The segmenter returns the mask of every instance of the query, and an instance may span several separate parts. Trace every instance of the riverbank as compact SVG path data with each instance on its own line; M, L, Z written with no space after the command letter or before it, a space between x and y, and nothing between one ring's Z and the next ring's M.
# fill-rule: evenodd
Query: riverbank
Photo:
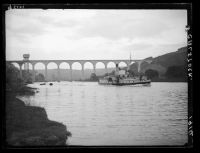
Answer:
M47 116L47 114L44 108L37 107L33 106L26 106L23 101L20 100L16 98L17 93L18 95L28 95L26 94L30 95L35 93L35 89L31 88L25 86L21 89L19 91L15 92L11 89L6 89L6 142L8 146L66 146L66 142L68 138L71 134L67 129L67 128L64 124L49 120Z
M151 79L151 82L187 82L187 80L180 78L182 79L162 79L158 78L160 79ZM78 81L81 82L98 82L98 81L84 80L82 81Z
M154 78L150 80L153 82L187 82L187 79L185 78Z

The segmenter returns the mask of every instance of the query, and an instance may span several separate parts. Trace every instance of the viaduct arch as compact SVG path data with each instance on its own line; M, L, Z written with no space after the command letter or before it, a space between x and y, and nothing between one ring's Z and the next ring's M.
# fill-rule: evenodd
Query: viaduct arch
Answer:
M93 66L93 70L95 74L96 72L96 64L99 63L103 63L105 67L107 73L107 69L108 63L113 62L115 65L121 63L121 62L126 64L128 66L130 62L130 60L14 60L10 61L5 61L8 63L17 63L19 65L20 71L20 75L22 78L22 65L25 64L30 63L32 65L33 77L33 81L35 81L35 66L37 63L41 63L44 64L45 68L45 78L47 82L47 73L48 69L47 67L49 63L55 63L57 66L58 82L60 78L60 64L65 63L67 63L69 65L70 69L70 78L72 82L72 66L74 62L80 63L80 64L82 68L82 78L84 75L84 64L88 62L92 64ZM146 61L145 59L143 60L131 60L131 62L135 62L138 63L138 72L140 72L140 67L141 63L145 61L149 63L152 61Z

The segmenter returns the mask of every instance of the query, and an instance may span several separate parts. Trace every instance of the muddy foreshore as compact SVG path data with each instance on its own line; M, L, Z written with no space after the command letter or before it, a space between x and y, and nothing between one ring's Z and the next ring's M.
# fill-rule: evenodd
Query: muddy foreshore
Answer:
M8 146L66 146L66 142L68 137L72 135L71 134L68 130L67 132L67 127L61 123L49 120L46 113L45 109L43 108L32 106L26 106L23 101L20 100L16 98L16 92L10 91L12 90L7 90L6 93L6 142ZM25 94L30 94L28 95L34 94L35 91L30 88L26 87L21 90L17 93L22 95Z

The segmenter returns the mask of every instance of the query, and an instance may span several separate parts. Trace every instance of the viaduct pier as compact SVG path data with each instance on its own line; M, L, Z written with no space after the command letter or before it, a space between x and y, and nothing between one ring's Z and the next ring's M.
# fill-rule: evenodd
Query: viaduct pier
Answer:
M20 73L20 77L22 77L22 67L24 64L24 69L27 70L29 69L29 64L33 65L32 66L33 76L33 82L35 79L35 66L37 63L41 63L44 64L45 68L45 79L47 79L47 71L48 71L47 67L49 63L54 63L57 65L57 69L58 79L60 78L60 64L65 63L69 64L70 70L70 78L72 82L72 67L73 63L80 63L80 64L82 68L82 76L84 76L84 64L88 62L92 64L93 66L93 70L95 74L96 72L96 64L99 63L99 62L104 64L106 72L107 72L107 67L108 63L113 62L115 65L120 63L122 62L126 64L127 66L130 64L130 60L119 59L117 60L29 60L30 55L29 54L25 54L23 55L24 59L22 60L15 60L5 61L8 63L16 63L19 65ZM143 61L150 63L153 61L149 60L143 59L145 60L131 60L131 62L133 62L137 63L138 67L138 72L140 72L140 67Z

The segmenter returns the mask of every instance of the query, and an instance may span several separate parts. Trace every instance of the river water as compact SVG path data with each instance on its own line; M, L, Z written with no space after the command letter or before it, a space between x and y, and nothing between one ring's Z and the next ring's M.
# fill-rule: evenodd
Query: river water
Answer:
M19 97L28 105L44 107L50 120L61 122L66 125L72 136L66 141L70 145L121 145L143 145L147 146L158 145L183 145L188 141L187 134L187 97L188 87L187 83L167 83L155 82L151 83L151 86L106 86L100 85L96 82L54 82L52 87L49 84L41 86L40 83L35 83L29 86L38 88L39 92L32 96Z

